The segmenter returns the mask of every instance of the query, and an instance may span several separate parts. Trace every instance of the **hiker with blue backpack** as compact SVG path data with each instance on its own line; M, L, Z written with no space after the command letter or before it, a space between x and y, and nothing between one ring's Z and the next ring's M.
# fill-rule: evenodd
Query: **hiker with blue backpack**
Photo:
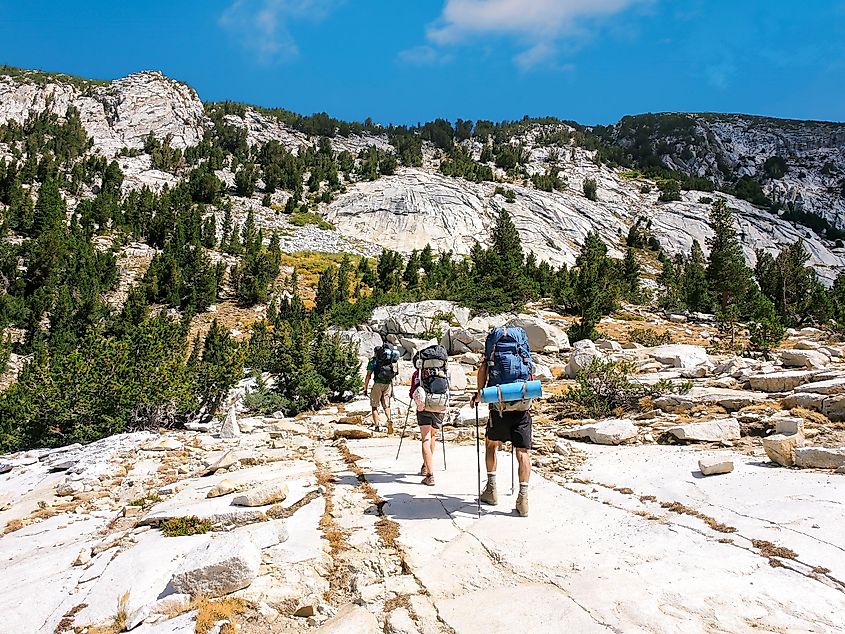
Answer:
M490 402L489 418L486 430L485 457L487 480L485 488L479 495L479 501L492 505L498 504L496 481L497 454L502 442L510 442L515 450L518 464L519 490L515 505L517 513L524 518L528 515L528 486L531 466L530 451L532 444L532 421L530 410L532 397L539 396L539 383L533 380L533 365L527 335L522 327L500 327L492 330L486 338L484 356L477 377L477 390L471 402L477 408L480 402Z

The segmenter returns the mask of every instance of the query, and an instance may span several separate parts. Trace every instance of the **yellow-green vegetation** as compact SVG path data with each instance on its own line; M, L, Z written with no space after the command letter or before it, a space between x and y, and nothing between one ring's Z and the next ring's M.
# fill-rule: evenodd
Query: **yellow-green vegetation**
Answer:
M339 265L346 254L305 251L281 254L281 266L286 267L295 267L298 275L300 288L316 288L320 274L331 265ZM352 262L356 267L360 258L352 258Z
M290 215L290 223L296 226L316 225L318 228L323 229L330 230L334 229L334 225L324 219L315 213L309 212L296 211Z
M212 523L208 520L202 520L195 516L189 516L187 517L177 517L164 520L160 525L160 529L164 535L169 537L182 536L187 536L208 533L212 528Z
M190 609L197 609L196 625L194 630L196 634L206 634L212 630L216 624L222 621L226 621L220 629L221 634L228 632L237 632L236 616L245 612L249 606L247 602L242 599L227 597L214 601L204 597L196 597L190 605Z
M644 178L644 175L638 170L626 170L619 173L621 178L631 180Z
M671 333L667 330L660 332L652 328L634 328L628 333L629 341L649 347L673 343Z
M162 498L156 493L149 493L128 503L131 506L137 506L144 507L155 504L161 501Z

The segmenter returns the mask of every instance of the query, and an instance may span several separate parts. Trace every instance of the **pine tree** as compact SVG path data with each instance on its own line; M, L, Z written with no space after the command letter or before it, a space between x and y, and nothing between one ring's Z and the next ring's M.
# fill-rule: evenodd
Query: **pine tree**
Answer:
M751 277L752 273L746 263L742 248L735 229L733 216L724 199L718 199L712 204L709 221L714 236L707 239L710 250L706 272L709 287L716 297L720 307L723 312L731 305L736 305L746 294L752 282Z
M420 278L419 279L420 259L419 254L414 248L410 255L403 274L403 279L408 289L414 289L419 286Z
M318 314L324 313L330 310L335 304L337 293L337 280L335 267L331 265L322 271L318 279L315 301L315 309Z
M66 206L59 189L57 182L52 179L44 181L39 191L37 202L34 209L32 228L32 235L36 237L49 230L63 225L65 220Z
M640 279L640 267L632 248L628 248L622 265L623 280L628 300L635 303L641 302Z
M697 240L694 240L691 249L690 254L685 263L680 282L682 299L686 307L694 311L709 312L712 307L712 299L708 287L705 266L706 261L700 245Z
M583 191L584 195L588 200L595 201L597 200L597 184L595 178L586 178L583 184Z
M613 263L607 255L607 247L596 232L589 232L581 251L576 259L575 270L572 275L574 279L572 286L572 309L579 318L579 322L572 330L574 339L595 338L595 328L602 316L607 314L615 307L618 290L614 282L615 272Z

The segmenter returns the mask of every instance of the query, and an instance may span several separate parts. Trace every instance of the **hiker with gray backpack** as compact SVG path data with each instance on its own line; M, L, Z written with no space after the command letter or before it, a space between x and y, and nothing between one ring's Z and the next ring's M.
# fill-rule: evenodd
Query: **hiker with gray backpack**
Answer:
M479 402L491 400L485 443L485 460L487 472L486 486L479 496L479 501L495 506L498 502L496 480L497 452L502 442L510 442L515 450L518 464L519 490L515 505L517 513L523 517L528 516L528 486L531 465L530 452L532 441L531 395L527 391L527 387L540 387L533 384L533 365L527 335L522 327L500 327L492 330L486 337L484 355L477 377L477 391L471 402L477 409ZM482 392L498 392L498 398L482 399ZM502 393L517 390L516 396Z
M420 473L424 478L421 483L428 486L434 486L434 458L437 431L442 429L449 401L448 354L444 346L434 345L415 353L413 360L415 371L412 377L409 395L415 404L417 421L420 428L423 463Z

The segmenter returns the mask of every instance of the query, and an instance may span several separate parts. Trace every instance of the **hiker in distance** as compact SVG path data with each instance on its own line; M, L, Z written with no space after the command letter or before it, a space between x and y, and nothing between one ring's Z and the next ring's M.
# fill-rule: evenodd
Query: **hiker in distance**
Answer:
M511 402L491 404L485 442L485 459L487 474L486 486L480 496L480 501L495 506L498 502L496 482L497 452L502 442L510 441L515 450L518 466L519 490L515 505L517 513L523 517L528 516L528 487L531 464L529 452L532 446L532 420L530 412L530 399ZM477 408L481 398L481 391L486 387L504 385L517 382L525 382L533 379L533 369L528 339L524 329L517 327L494 328L486 338L484 356L477 375L477 390L470 403Z
M437 431L442 428L448 406L449 389L447 368L448 362L448 353L443 346L433 345L418 352L413 359L415 370L412 376L409 394L415 405L417 422L420 428L423 464L419 475L424 476L422 484L434 487L434 459Z
M380 422L378 410L380 404L386 416L388 431L392 431L393 423L391 416L390 401L392 394L392 381L398 374L399 351L390 345L386 344L374 348L374 354L369 361L363 389L363 394L367 397L370 379L373 378L373 385L369 395L373 421L375 430L380 432Z

